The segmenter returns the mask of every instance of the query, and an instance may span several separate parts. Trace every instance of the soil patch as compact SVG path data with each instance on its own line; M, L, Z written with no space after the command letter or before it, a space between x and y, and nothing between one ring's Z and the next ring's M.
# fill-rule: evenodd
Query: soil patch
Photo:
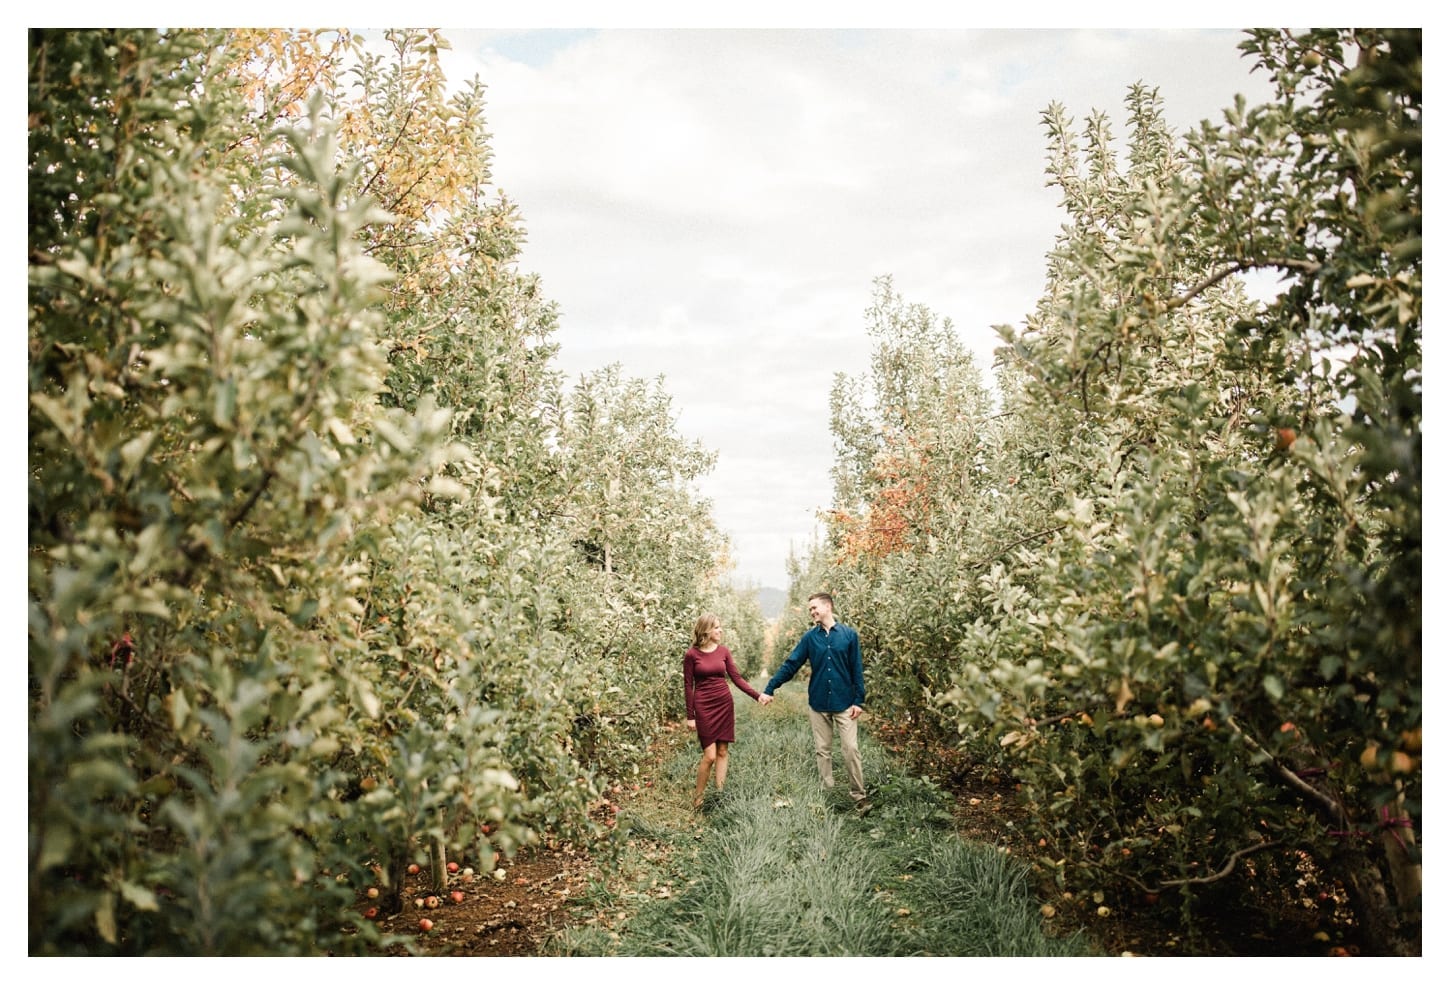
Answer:
M426 872L407 877L404 911L378 922L385 933L414 935L419 952L436 956L528 956L537 954L542 943L566 923L569 902L594 875L594 864L586 853L568 846L560 850L527 849L501 867L506 876L499 881L490 874L476 875L472 882L465 882L458 876L451 877L450 888L463 894L460 902L441 896L437 908L417 907L414 901L432 896L431 881ZM419 928L422 918L433 922L430 931ZM386 953L397 955L408 953L399 945Z

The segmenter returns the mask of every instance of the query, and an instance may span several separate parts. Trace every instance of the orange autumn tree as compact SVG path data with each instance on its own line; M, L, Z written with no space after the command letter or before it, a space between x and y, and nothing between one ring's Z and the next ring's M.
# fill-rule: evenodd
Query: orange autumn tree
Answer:
M837 540L839 561L852 563L881 558L907 550L913 541L913 532L925 529L929 519L925 498L931 486L929 475L931 456L915 436L883 436L884 446L866 476L873 490L862 514L856 514L844 509L833 509L825 515Z

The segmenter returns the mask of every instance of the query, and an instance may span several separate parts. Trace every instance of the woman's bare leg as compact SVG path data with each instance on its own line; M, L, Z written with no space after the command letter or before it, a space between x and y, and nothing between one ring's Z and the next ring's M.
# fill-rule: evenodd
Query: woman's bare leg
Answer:
M694 807L702 806L704 794L710 773L716 762L716 745L712 744L704 748L700 763L697 770L697 780L694 798Z

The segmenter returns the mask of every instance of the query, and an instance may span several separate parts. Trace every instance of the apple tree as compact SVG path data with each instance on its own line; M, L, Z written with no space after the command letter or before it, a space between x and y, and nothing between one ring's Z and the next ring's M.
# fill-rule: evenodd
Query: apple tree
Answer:
M987 582L994 607L962 649L963 671L942 701L966 722L986 720L1025 788L1066 880L1176 894L1185 912L1245 889L1293 895L1308 862L1346 889L1362 929L1381 953L1417 952L1420 687L1419 32L1254 32L1243 47L1278 81L1280 101L1252 108L1240 104L1175 144L1141 87L1130 96L1132 123L1127 173L1117 173L1100 125L1091 123L1076 154L1059 111L1049 112L1053 174L1072 220L1052 258L1052 291L1027 329L1006 338L1026 381L1013 411L1035 424L1071 420L1071 482L1060 486L1062 535L1055 548L995 569ZM1238 277L1261 270L1280 277L1274 297L1253 302Z

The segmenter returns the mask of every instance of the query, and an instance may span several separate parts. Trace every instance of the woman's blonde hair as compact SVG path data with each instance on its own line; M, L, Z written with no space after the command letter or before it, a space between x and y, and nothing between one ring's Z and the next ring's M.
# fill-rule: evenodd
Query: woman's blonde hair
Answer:
M709 632L716 626L720 624L719 618L713 613L708 612L701 615L695 623L693 633L693 646L697 648L707 641Z

